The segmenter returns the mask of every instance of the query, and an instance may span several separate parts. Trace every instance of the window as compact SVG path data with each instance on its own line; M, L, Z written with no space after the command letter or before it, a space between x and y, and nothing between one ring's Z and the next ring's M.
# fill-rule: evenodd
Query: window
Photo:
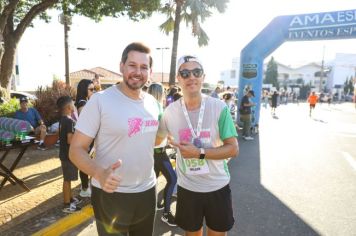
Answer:
M230 78L236 78L236 70L231 70L230 73Z

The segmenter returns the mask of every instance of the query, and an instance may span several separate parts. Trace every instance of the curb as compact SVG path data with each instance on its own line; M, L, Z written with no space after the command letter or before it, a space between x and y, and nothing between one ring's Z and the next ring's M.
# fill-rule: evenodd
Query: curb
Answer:
M87 205L79 212L70 214L67 216L61 219L49 226L33 234L32 235L32 236L53 235L59 235L66 232L71 229L79 225L93 216L93 209L91 205Z

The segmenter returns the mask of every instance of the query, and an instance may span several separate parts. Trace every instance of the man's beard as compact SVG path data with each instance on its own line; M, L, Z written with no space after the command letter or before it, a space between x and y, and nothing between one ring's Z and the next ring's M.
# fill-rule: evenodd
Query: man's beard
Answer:
M133 90L138 90L142 88L143 86L144 88L144 83L139 86L139 87L131 85L132 84L129 84L128 80L124 80L124 81L128 88L132 89Z

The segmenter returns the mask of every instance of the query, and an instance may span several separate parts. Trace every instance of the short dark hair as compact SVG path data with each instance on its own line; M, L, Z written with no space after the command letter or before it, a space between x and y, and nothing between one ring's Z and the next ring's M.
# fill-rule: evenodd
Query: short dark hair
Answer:
M62 113L63 110L65 106L66 106L72 102L72 98L69 96L62 96L58 98L56 103L59 111Z
M134 43L129 44L124 50L122 54L121 61L123 63L127 62L128 54L130 51L136 51L148 54L152 53L151 52L150 48L145 45L142 43L138 42L134 42ZM152 67L153 61L151 55L149 55L149 65L151 69Z

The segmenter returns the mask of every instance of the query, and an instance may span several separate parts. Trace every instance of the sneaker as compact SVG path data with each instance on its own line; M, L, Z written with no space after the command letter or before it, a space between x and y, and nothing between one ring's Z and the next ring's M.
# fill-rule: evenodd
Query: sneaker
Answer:
M44 143L42 143L38 145L37 148L39 150L43 150L41 151L47 150L47 149Z
M56 147L60 147L60 140L58 140L55 144Z
M80 194L79 192L80 197L91 197L91 190L92 189L88 188L85 190L81 189Z
M249 141L250 140L254 140L254 138L250 136L246 136L248 137L244 137L244 139Z
M172 197L177 198L177 192L176 192L172 194Z
M83 200L80 198L73 197L71 200L71 204L77 205L81 203Z
M68 204L65 204L62 210L63 212L68 213L73 213L77 212L81 210L81 208L76 205L72 203Z
M157 210L161 210L164 209L164 205L161 203L157 203L157 207L156 205Z
M161 218L162 221L166 223L170 226L177 226L177 224L175 222L175 217L170 213L172 212L167 212L169 213L163 213L162 217Z

